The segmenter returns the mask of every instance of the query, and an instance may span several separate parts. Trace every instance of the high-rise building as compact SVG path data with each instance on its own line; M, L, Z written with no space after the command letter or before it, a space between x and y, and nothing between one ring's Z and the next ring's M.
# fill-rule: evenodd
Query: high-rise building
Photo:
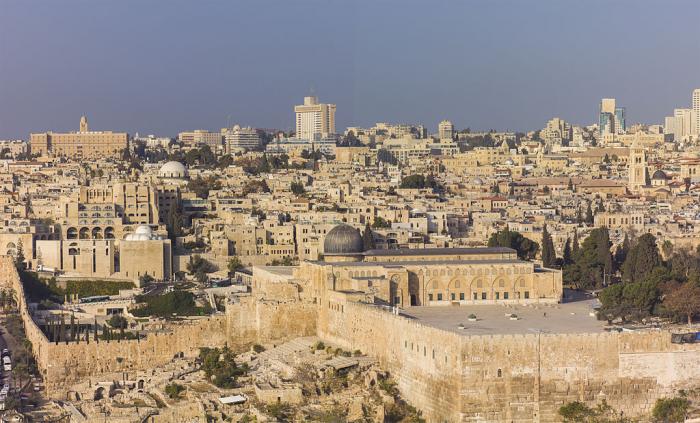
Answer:
M616 106L616 100L611 98L606 98L601 100L599 118L599 133L603 139L610 140L614 140L614 136L624 134L626 133L626 112L625 108Z
M296 138L310 140L315 140L329 137L335 133L335 117L336 105L319 103L317 96L308 96L304 98L304 104L295 106L296 122Z
M665 118L664 134L673 134L675 140L681 140L692 135L693 109L675 109L673 116L669 116Z
M627 131L626 122L626 109L622 107L615 107L615 130L616 134L623 134Z
M225 131L224 135L227 152L229 153L254 150L259 148L261 144L261 139L256 129L249 127L241 127L237 125L232 128Z
M694 90L692 96L692 113L691 118L692 122L691 123L692 127L691 130L692 134L696 135L700 135L700 88Z
M438 130L438 135L439 139L453 139L454 135L454 126L450 120L444 120L439 123Z
M67 157L77 159L108 157L118 157L128 146L128 133L116 133L109 131L89 131L87 118L82 115L78 132L60 133L47 132L30 134L30 148L32 153L46 156Z

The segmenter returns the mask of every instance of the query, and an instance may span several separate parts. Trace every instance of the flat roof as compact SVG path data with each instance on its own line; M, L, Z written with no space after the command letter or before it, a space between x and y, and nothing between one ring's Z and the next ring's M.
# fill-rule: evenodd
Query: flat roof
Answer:
M467 264L479 264L483 265L496 264L533 264L530 262L517 259L484 259L482 260L420 260L398 261L385 261L351 262L338 262L310 261L313 263L326 266L355 267L375 266L390 267L400 267L410 265L426 265L430 264L437 265L447 265L454 264L458 265Z
M503 305L477 305L413 307L402 310L401 314L406 317L414 319L422 324L466 336L501 334L571 333L603 333L606 322L597 320L595 316L590 316L595 299L559 304ZM467 319L470 314L477 315L477 321L472 322ZM509 314L517 314L518 320L510 320ZM458 325L463 324L463 329Z
M478 247L476 248L429 248L413 249L409 248L391 249L374 249L366 251L362 254L365 256L401 256L424 255L455 255L468 254L472 255L487 254L511 254L516 253L516 250L505 247Z

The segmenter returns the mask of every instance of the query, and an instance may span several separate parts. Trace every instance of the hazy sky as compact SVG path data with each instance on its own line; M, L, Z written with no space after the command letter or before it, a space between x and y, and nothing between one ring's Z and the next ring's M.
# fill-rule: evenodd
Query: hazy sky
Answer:
M28 138L28 132L77 130L80 114L87 113L92 128L175 136L179 130L202 128L216 130L230 122L269 128L291 128L294 108L312 88L322 101L336 103L338 130L350 125L371 125L377 121L424 123L433 132L441 118L451 119L458 128L527 130L541 128L550 117L557 116L578 124L594 123L601 97L614 97L627 108L628 122L660 122L676 107L688 107L692 89L700 86L700 0L613 0L353 1L307 0L251 1L148 1L0 0L0 138Z

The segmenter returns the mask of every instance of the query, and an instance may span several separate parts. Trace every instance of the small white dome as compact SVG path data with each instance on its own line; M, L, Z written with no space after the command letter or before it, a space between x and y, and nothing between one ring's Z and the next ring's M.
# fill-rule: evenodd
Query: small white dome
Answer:
M154 233L150 226L144 225L139 225L134 232L126 235L124 239L127 241L139 241L158 240L162 238Z
M150 226L144 225L139 225L134 232L136 234L140 234L151 235L152 233L152 228L151 230Z
M482 179L478 177L477 177L473 180L473 184L476 185L483 185L484 183Z
M185 166L181 163L176 161L171 161L166 163L160 168L159 172L159 176L163 178L176 178L178 179L187 177L187 170Z

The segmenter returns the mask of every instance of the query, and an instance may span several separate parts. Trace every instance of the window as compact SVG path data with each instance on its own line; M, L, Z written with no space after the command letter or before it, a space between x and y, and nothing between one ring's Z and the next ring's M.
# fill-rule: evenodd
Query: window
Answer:
M431 293L427 295L429 296L428 297L429 301L432 301L433 299L433 294Z
M460 301L463 301L465 299L465 295L464 293L460 293L459 297Z
M487 295L486 292L482 292L481 294L481 298L482 300L486 300L487 299Z
M478 293L474 292L473 295L473 300L477 300L478 298Z
M438 293L437 295L437 299L438 301L442 301L443 299L442 293Z
M524 293L524 297L525 299L529 299L529 291L525 291Z
M500 294L501 293L497 292L495 294L495 299L498 300L500 299Z
M455 294L456 293L451 293L451 300L454 301L456 299Z
M503 299L505 300L509 299L509 294L508 292L504 292L503 295Z

